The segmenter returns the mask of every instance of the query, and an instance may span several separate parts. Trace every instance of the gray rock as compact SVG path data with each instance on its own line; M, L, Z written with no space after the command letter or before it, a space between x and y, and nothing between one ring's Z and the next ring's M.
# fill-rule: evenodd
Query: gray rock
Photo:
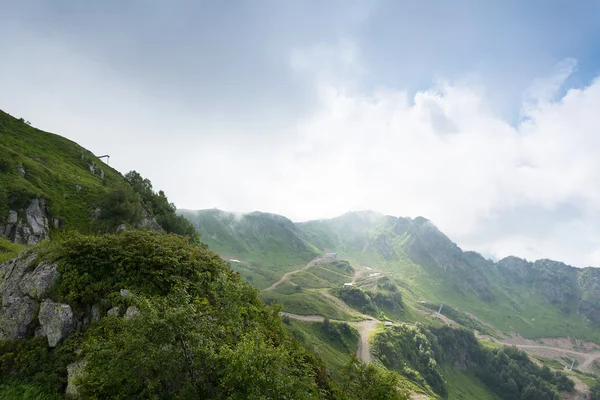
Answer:
M7 224L14 224L16 223L18 219L18 215L17 211L13 210L9 210L9 211L7 219Z
M149 213L145 210L143 210L142 215L143 213L143 217L141 220L139 224L141 228L149 229L161 232L165 230L158 223L154 217L151 217Z
M60 220L59 220L55 218L54 217L53 222L54 228L56 229L60 227Z
M3 296L1 308L0 306L0 340L25 338L27 335L35 319L37 308L36 302L25 296L12 294Z
M135 306L131 306L129 307L128 307L124 316L127 319L131 319L140 314L140 310L136 307Z
M129 290L125 289L121 289L120 291L120 295L125 298L129 297L131 296L131 292Z
M78 191L81 191L82 187L79 185L75 185L75 189Z
M94 304L91 308L91 321L92 323L100 321L101 317L100 310L100 305L98 304Z
M45 262L41 262L33 271L24 275L19 284L20 291L32 298L40 300L47 296L53 286L58 280L60 277L56 264L48 264Z
M107 316L110 317L117 317L120 315L120 311L119 307L114 307L109 310L108 309Z
M126 230L127 230L127 226L124 224L120 224L116 229L116 233L120 233Z
M99 207L98 207L94 210L93 214L93 218L96 220L97 220L101 217L102 211L103 210Z
M22 252L17 258L8 261L0 265L0 296L2 296L2 305L6 304L8 301L8 296L15 294L21 295L19 284L23 276L28 272L34 269L35 262L37 257L35 253Z
M104 179L105 175L103 170L101 168L100 171L100 178L103 179Z
M33 199L26 211L26 222L20 221L17 225L13 237L11 238L14 242L31 245L39 243L43 239L48 237L49 231L48 221L45 210L45 203L43 199Z
M48 299L41 302L38 318L44 333L48 340L49 347L54 347L74 329L73 313L70 306L66 304L56 303Z
M65 394L67 399L77 399L81 398L79 392L79 388L77 382L77 380L84 376L85 371L85 367L87 363L85 360L82 360L71 364L70 363L67 367L68 378L67 382L67 386Z
M24 178L26 173L25 168L24 170L23 166L20 164L17 165L17 170L22 178Z

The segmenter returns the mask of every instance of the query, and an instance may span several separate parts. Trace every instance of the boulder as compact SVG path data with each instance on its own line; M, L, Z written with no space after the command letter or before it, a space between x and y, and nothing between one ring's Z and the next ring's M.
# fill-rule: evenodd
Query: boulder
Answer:
M91 321L92 323L100 321L101 317L100 309L100 305L98 304L94 304L91 308Z
M47 299L41 303L38 318L44 333L48 340L49 347L54 347L75 328L73 314L70 306L66 304L56 303L51 300Z
M36 302L27 296L11 295L5 295L2 300L2 307L0 307L0 340L26 338L29 332L33 327L38 306Z
M21 164L18 164L17 166L17 170L22 178L24 178L26 173L26 172L24 168Z
M125 289L121 289L120 292L120 296L126 298L131 296L131 292L129 290Z
M8 261L0 265L0 297L1 301L0 314L0 340L22 338L27 335L35 320L37 309L37 303L22 292L19 285L23 276L32 269L36 258L36 254L30 254L23 252L18 258Z
M67 399L80 399L79 388L77 382L77 380L83 376L85 372L86 361L82 360L68 365L67 368L68 377L67 380L67 387L65 393Z
M45 262L41 262L34 270L24 275L19 284L20 291L30 296L29 297L40 300L48 295L53 285L57 282L60 277L56 264L49 264Z
M124 316L127 319L131 319L140 314L140 310L136 307L135 306L131 306L129 307L128 307Z
M114 307L109 310L108 309L107 316L110 317L117 317L120 315L120 311L119 307Z
M14 224L16 223L18 219L18 215L17 211L11 210L10 209L8 215L7 220L7 224Z

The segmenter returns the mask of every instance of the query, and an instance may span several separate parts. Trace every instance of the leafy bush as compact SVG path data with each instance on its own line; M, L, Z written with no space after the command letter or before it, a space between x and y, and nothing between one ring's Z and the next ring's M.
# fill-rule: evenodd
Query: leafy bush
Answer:
M400 388L399 377L393 372L385 369L375 363L364 364L354 356L343 371L343 386L340 394L340 398L348 400L409 400L408 394Z
M130 184L134 192L140 195L140 198L150 214L155 217L162 228L169 232L189 237L194 241L199 241L199 235L193 224L184 217L176 215L176 208L174 204L169 202L164 192L160 191L157 193L153 191L153 187L150 180L142 177L137 171L130 171L124 176Z
M57 290L58 294L69 302L90 304L100 299L102 295L125 288L150 295L165 295L171 292L175 287L199 291L213 275L225 269L225 262L202 246L189 244L185 239L175 235L148 231L130 230L117 235L109 234L94 236L85 236L77 234L67 237L56 246L56 253L62 278Z
M418 323L416 326L402 325L392 327L377 335L373 344L373 350L376 355L386 367L401 372L416 370L425 382L419 382L428 384L435 392L443 396L447 394L446 384L441 374L438 364L441 351L436 338L431 332ZM415 376L406 375L411 379Z
M79 339L78 335L73 335L54 350L47 347L47 338L39 337L29 340L10 340L0 341L0 400L4 390L8 393L17 393L28 389L34 392L44 393L49 396L56 395L65 390L67 374L66 366L75 359L75 350L79 344ZM3 390L1 384L7 385Z
M139 223L142 217L143 210L140 196L127 186L124 186L109 193L102 205L100 219L106 227L111 228L123 223L133 225Z

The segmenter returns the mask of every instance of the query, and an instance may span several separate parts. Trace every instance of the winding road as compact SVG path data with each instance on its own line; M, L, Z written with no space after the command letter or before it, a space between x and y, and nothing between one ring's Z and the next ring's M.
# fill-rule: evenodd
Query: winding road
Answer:
M290 276L308 269L320 261L321 261L325 258L322 257L316 257L310 261L303 267L297 270L291 271L284 274L280 279L264 290L264 291L268 291L274 289L289 278Z
M369 338L372 332L377 329L378 321L369 316L369 319L357 322L353 322L334 320L330 320L333 322L345 322L354 327L358 331L360 336L357 351L357 357L367 364L371 361L371 356ZM305 322L323 322L325 318L320 315L301 315L284 312L280 312L280 315L289 317L290 318Z
M330 320L337 322L346 322L357 330L360 336L357 351L357 356L366 363L371 362L371 351L369 339L373 331L377 330L377 325L381 322L368 315L363 314L352 308L340 299L332 295L325 290L317 290L322 296L333 303L340 309L350 315L354 315L364 320L360 321L352 321ZM274 289L287 280L294 274L307 270L319 262L325 259L322 257L316 257L301 268L284 274L280 279L264 290L267 291ZM325 318L320 315L301 315L285 312L279 314L294 319L306 322L323 322ZM356 268L351 282L354 284L364 271L360 271Z

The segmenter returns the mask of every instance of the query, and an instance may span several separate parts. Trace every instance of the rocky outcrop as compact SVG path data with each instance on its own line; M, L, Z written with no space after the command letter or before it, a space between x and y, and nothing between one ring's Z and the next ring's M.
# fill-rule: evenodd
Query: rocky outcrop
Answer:
M6 223L1 233L12 241L17 243L31 245L39 243L42 240L49 237L50 230L48 221L51 219L48 215L44 198L34 198L26 209L20 211L10 210L6 219Z
M37 315L37 303L31 298L27 294L23 293L19 285L23 277L28 272L35 260L35 255L22 254L19 258L6 262L0 266L0 294L1 298L0 315L0 340L22 338L26 336L33 327L33 323Z
M52 288L60 277L56 264L44 262L37 262L37 254L24 252L17 258L0 265L0 294L2 302L0 309L0 340L32 337L35 331L37 335L43 335L47 337L49 346L54 347L75 327L73 313L69 305L56 303L47 298Z
M142 213L143 217L139 224L141 228L149 229L161 232L165 230L160 226L160 225L155 218L150 215L145 209Z
M532 264L523 259L514 256L510 256L500 260L496 265L498 269L502 272L502 276L507 279L519 282L522 282L530 279L530 275L532 268Z
M38 318L43 334L47 337L49 346L54 347L70 333L74 330L75 327L73 317L73 313L70 306L66 304L56 303L49 299L46 299L41 303Z
M41 300L49 294L50 290L60 277L56 264L51 264L41 261L32 272L25 274L19 284L20 290L31 298Z

